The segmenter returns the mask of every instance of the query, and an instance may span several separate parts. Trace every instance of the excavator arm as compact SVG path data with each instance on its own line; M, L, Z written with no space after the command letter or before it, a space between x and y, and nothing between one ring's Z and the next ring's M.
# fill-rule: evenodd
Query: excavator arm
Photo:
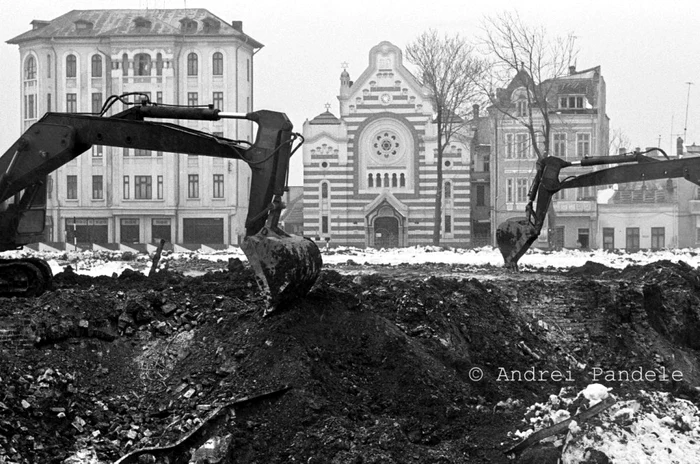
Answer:
M251 167L250 197L246 222L246 234L242 247L255 271L259 286L267 302L267 311L274 309L280 303L306 293L316 280L321 268L320 251L311 240L286 234L277 224L283 207L282 198L285 191L293 143L298 135L292 132L292 125L285 114L266 110L249 113L229 113L206 107L157 106L145 102L110 117L96 115L65 113L48 113L26 131L0 159L0 203L15 197L0 214L0 251L19 248L43 230L46 203L45 184L47 175L89 150L94 145L99 145L188 154L240 160ZM227 118L253 121L259 126L254 144L235 141L159 120L218 120Z
M552 156L538 160L536 174L528 194L525 218L512 218L499 225L496 234L497 243L505 262L505 267L517 270L518 261L525 253L539 236L551 204L552 197L561 190L575 188L654 180L666 178L683 178L700 186L700 158L669 159L665 152L659 148L653 148L642 152L635 152L630 154L604 157L588 157L581 160L571 162ZM565 168L604 165L619 164L613 167L578 175L573 175L560 180L560 172ZM657 151L663 154L666 159L660 160L645 155L652 151Z

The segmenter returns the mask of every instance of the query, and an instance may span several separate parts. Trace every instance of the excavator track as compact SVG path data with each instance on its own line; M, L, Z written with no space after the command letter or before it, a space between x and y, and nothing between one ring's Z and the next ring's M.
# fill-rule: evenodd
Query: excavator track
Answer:
M43 260L36 258L27 258L23 259L0 260L0 297L32 297L39 296L51 287L52 279L52 272L50 266Z

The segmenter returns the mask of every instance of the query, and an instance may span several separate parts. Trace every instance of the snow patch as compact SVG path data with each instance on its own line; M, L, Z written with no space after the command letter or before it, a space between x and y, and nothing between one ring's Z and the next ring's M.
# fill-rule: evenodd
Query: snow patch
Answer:
M561 460L562 464L575 464L588 461L586 456L591 449L604 454L615 464L671 464L700 462L700 410L690 401L679 399L668 393L641 391L632 398L619 401L590 421L580 424L573 420L569 425L568 432L565 439L554 436L544 440L563 445ZM600 384L591 384L577 394L569 388L562 389L559 395L553 395L544 403L536 403L529 407L523 421L531 427L524 432L517 431L512 435L521 440L538 430L545 428L566 419L578 408L588 407L611 396L610 389Z

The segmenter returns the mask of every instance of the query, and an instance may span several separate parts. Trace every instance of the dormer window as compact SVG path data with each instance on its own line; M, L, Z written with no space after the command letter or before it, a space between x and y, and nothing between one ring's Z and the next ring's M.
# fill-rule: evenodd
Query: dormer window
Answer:
M82 19L80 19L74 22L76 30L77 31L87 31L92 29L93 27L93 23Z
M203 30L206 32L215 32L219 30L220 28L220 22L212 18L205 18L203 21Z
M50 23L50 21L38 20L32 20L30 24L32 25L32 30L35 30L40 29L46 26Z
M511 102L515 107L514 109L516 117L527 117L529 114L528 98L529 94L528 90L524 87L519 87L512 92L511 97Z
M150 29L152 24L149 20L143 17L138 17L133 20L134 26L137 29Z
M559 107L562 109L584 109L584 96L559 96Z
M195 33L197 30L198 25L197 21L187 18L182 18L184 19L180 20L181 26L181 30L185 33Z

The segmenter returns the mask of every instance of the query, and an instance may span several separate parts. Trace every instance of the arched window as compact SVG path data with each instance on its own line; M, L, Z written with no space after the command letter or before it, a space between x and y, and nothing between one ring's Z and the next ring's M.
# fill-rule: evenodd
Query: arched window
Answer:
M376 185L377 187L381 187L382 186L381 179L381 174L377 173L376 176Z
M321 198L323 199L327 199L328 197L328 184L327 182L323 182L321 185Z
M398 180L397 175L398 174L394 173L392 175L392 187L397 187L398 185Z
M75 55L71 54L66 57L66 78L75 78L77 75L77 60Z
M156 60L156 75L158 76L162 76L163 64L162 53L157 53Z
M198 76L198 57L196 53L193 52L188 54L187 59L187 76Z
M151 68L151 58L149 54L145 53L140 53L135 55L134 60L134 76L150 76Z
M402 172L400 175L400 187L405 187L406 185L406 181L405 176Z
M212 71L213 75L223 75L223 55L221 52L217 52L213 54L212 61Z
M444 197L447 198L451 198L452 194L452 186L450 181L444 183Z
M374 186L374 178L372 174L368 174L368 186L369 188L373 188Z
M389 175L390 174L386 173L384 175L384 185L385 187L389 187Z
M102 77L102 56L97 54L92 56L91 61L91 73L92 77L96 77L97 78Z
M128 56L125 52L122 56L122 66L123 76L128 76L129 61Z
M25 61L24 70L24 80L32 80L36 79L37 66L35 57L30 55Z

